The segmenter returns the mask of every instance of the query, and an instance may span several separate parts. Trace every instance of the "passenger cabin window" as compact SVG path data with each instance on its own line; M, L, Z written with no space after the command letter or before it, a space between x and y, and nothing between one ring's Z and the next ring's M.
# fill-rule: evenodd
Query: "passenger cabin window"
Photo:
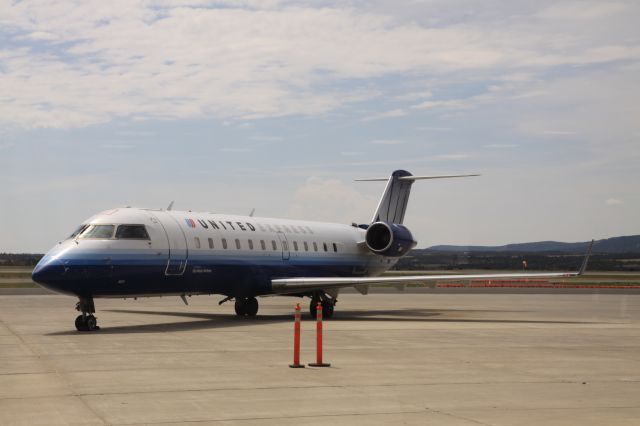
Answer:
M213 249L214 247L214 243L212 238L208 238L208 244L210 249Z
M305 242L303 242L305 252L306 251L308 251L309 247L308 249L308 244L305 240Z
M241 244L239 239L235 239L235 244L237 249L240 250L241 248Z
M284 251L288 251L289 250L288 245L286 241L282 241L282 246Z
M149 236L144 225L119 225L116 232L116 239L131 239L150 240Z
M318 250L318 247L316 242L313 242L313 247L315 252L319 251Z
M335 243L332 244L334 252L337 252L338 251L337 246L337 244Z
M227 247L227 240L224 238L223 237L221 241L222 241L223 250L224 248L226 251Z
M272 248L274 251L277 250L277 245L275 240L272 240Z
M264 240L260 240L261 248L262 250L266 250L266 245Z
M196 248L199 249L201 248L201 245L199 237L194 237L195 245Z
M294 250L297 251L298 251L298 245L297 241L294 241L293 244Z
M115 227L114 225L90 225L80 234L78 238L97 239L112 239Z
M248 242L249 249L252 250L254 249L253 242L253 241L249 239Z
M325 243L323 243L323 247L325 252L329 251L328 250L327 244Z

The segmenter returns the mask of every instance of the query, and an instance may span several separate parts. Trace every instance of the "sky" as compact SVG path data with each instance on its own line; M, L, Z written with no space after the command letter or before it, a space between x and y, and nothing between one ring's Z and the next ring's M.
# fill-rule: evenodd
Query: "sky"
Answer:
M541 240L579 241L640 233L640 102L640 4L636 1L465 1L461 0L285 1L128 0L98 1L0 1L0 252L44 252L94 213L119 206L165 208L172 200L176 209L247 215L254 207L258 216L368 224L384 187L384 182L353 182L356 178L383 177L400 168L417 175L480 173L480 178L422 181L414 184L405 222L422 248L440 244L492 245Z

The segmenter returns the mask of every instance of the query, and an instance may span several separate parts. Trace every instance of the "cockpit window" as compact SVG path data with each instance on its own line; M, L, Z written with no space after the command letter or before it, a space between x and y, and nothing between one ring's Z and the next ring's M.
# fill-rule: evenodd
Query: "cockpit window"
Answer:
M114 232L115 226L113 225L90 225L79 234L78 238L108 239L112 238Z
M86 228L90 226L91 225L86 224L82 224L68 237L70 238L74 238L76 237L83 232Z
M116 239L138 239L149 240L149 236L144 225L119 225L116 232Z

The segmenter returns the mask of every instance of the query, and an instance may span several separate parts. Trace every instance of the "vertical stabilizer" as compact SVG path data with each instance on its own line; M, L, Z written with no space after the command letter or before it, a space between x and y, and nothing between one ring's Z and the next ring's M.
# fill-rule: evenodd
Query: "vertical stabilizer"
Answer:
M402 224L404 219L410 193L411 187L414 181L410 179L402 180L398 178L412 176L411 173L404 170L395 170L392 174L388 181L387 185L372 219L372 223L382 221L390 223Z

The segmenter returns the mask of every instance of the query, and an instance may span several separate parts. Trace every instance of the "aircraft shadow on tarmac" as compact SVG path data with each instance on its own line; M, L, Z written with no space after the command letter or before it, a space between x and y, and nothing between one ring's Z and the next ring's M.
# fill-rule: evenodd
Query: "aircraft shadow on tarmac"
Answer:
M107 326L100 329L99 334L157 333L162 332L174 332L233 327L239 327L249 325L293 322L293 314L258 315L256 318L238 317L233 314L140 310L111 309L106 312L172 317L191 318L197 321L191 321L169 322L120 326ZM481 313L501 313L524 312L520 311L436 309L405 309L387 310L348 310L336 312L335 317L325 322L415 322L419 321L432 322L457 323L533 324L592 324L592 322L578 321L524 320L473 318L441 318L443 314L450 312L459 312L468 314ZM76 335L77 331L68 331L49 333L49 335ZM303 315L303 321L315 321L307 315Z

